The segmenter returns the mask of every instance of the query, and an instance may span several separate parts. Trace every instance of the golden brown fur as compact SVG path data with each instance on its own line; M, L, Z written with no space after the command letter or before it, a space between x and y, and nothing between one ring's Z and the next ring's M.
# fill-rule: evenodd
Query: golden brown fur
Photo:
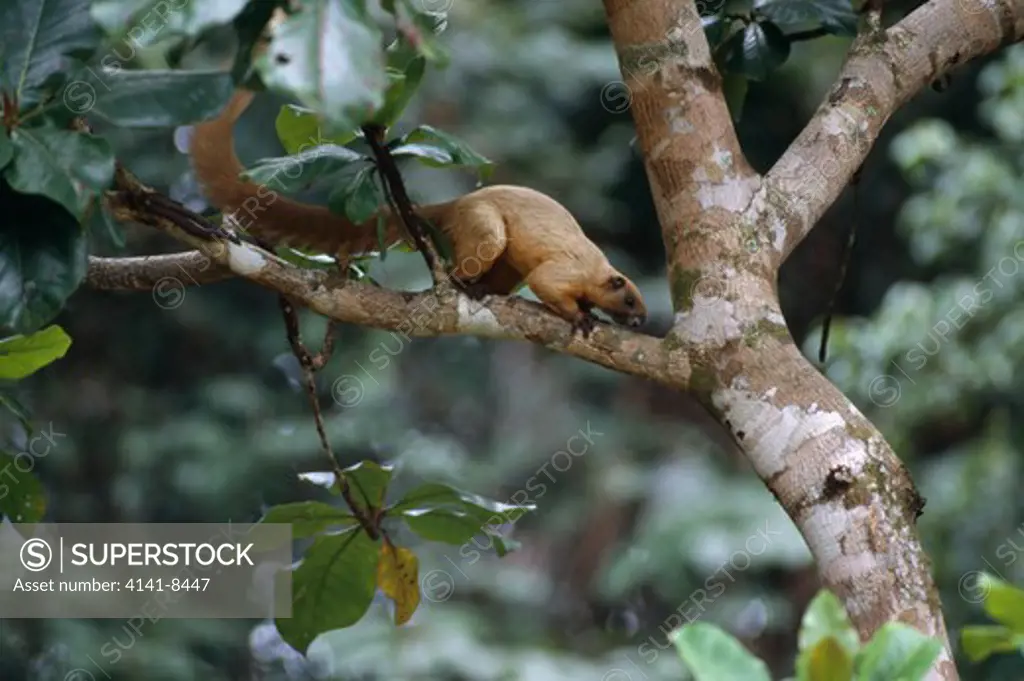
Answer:
M417 211L451 240L455 277L462 282L474 282L482 292L506 296L524 281L542 302L575 325L586 327L592 322L589 312L593 306L608 313L617 323L638 326L646 320L646 308L635 284L611 266L602 251L588 239L569 211L549 196L525 187L498 185L485 187L448 202L417 207ZM379 245L376 217L357 225L324 207L295 202L266 187L239 179L243 167L235 153L232 136L233 126L254 96L250 91L238 90L218 118L196 125L188 146L196 176L209 201L244 231L275 244L295 246L338 255L343 261L353 254L375 250ZM386 210L385 245L409 239L398 218Z

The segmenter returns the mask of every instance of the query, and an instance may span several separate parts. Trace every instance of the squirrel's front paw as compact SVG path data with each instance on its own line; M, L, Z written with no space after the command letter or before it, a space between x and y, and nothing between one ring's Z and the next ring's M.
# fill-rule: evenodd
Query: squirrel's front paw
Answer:
M591 313L581 311L572 325L571 334L574 335L578 330L584 339L587 339L596 326L596 318Z

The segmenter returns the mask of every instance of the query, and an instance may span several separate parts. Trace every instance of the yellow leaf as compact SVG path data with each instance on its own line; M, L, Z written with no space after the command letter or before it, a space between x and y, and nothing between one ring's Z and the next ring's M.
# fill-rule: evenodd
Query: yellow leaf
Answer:
M420 601L420 594L418 586L418 559L412 551L406 548L393 546L386 539L381 546L377 572L377 586L395 603L395 624L399 626L407 622L416 610Z
M833 636L829 636L820 640L811 651L809 663L809 680L814 681L846 681L852 677L853 669L853 662L848 653Z

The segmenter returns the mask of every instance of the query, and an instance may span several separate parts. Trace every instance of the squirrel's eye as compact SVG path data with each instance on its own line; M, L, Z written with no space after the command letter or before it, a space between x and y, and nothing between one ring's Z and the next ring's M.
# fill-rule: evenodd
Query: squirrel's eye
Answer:
M617 289L622 289L625 285L625 279L620 276L616 276L611 279L611 284L612 288Z

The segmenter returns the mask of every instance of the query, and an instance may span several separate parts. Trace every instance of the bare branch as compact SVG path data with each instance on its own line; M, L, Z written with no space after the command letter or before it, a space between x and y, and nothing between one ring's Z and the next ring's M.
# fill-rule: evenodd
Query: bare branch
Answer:
M1024 4L1016 0L930 0L873 40L860 40L852 47L835 85L804 130L766 176L761 212L766 237L774 244L773 260L776 267L794 250L838 196L868 154L889 117L920 90L956 66L1024 38Z
M215 264L209 257L196 250L169 254L133 257L89 257L86 282L90 287L101 290L132 291L151 290L159 284L173 280L185 287L219 282L236 276L230 270Z

